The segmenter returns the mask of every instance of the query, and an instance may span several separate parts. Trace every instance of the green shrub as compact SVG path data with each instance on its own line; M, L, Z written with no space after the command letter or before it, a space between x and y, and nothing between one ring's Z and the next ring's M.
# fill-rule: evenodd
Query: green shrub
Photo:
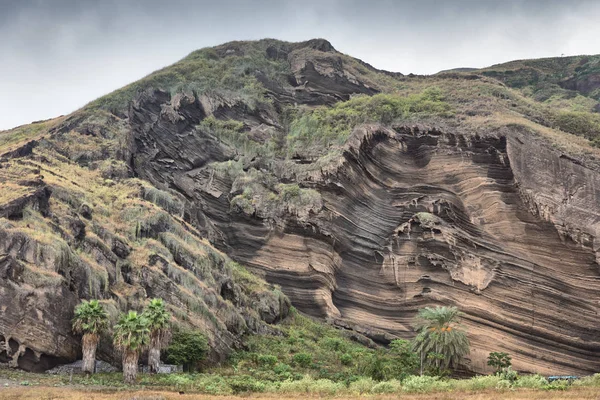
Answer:
M347 349L347 345L345 341L340 338L331 337L327 337L320 341L321 346L326 349L330 351L334 351L345 352Z
M186 374L170 374L165 377L163 383L168 386L174 387L177 390L187 390L191 388L194 381L190 375Z
M592 387L600 387L600 373L598 373L593 375L585 377L582 378L573 382L573 386Z
M184 206L179 199L167 192L153 187L145 187L143 193L143 198L148 201L152 202L171 214L179 216L183 215Z
M261 354L257 356L257 364L263 367L271 367L276 365L278 360L276 356Z
M511 382L507 380L502 379L500 380L499 380L496 386L496 389L500 390L509 389L512 387L512 383Z
M296 184L281 184L277 186L279 187L280 193L284 201L289 201L299 196L300 194L300 187Z
M174 332L171 342L166 351L167 356L166 358L169 363L179 365L183 365L186 370L196 369L199 362L205 359L208 351L208 343L206 337L200 332L194 331L180 330Z
M290 378L293 371L292 367L287 364L283 363L278 363L278 364L274 366L273 370L278 376L290 375Z
M300 115L291 122L288 138L289 149L293 152L298 148L305 148L309 146L321 146L321 149L330 145L343 143L353 128L360 124L368 122L379 122L388 124L398 119L406 118L412 115L440 115L446 117L453 115L450 105L444 101L441 90L437 88L431 87L419 94L404 96L388 94L379 94L372 96L357 96L345 102L340 102L332 107L320 107Z
M363 377L349 384L349 391L354 394L365 394L371 392L376 383L372 378L367 378Z
M287 380L281 383L279 390L282 393L290 394L293 393L309 393L310 387L314 381L311 377L307 375L300 380Z
M562 111L555 117L554 122L558 128L564 131L589 138L596 136L600 133L600 115L594 114L587 112Z
M563 391L568 389L571 385L569 381L561 380L557 380L547 384L542 387L545 390L556 390Z
M345 385L341 383L337 383L332 381L328 379L319 379L310 383L308 389L309 393L321 396L330 396L335 395L345 390Z
M502 352L490 352L488 358L487 365L496 368L496 374L499 374L502 370L511 366L511 358L509 354Z
M519 377L518 372L513 370L511 366L508 367L503 369L498 375L501 379L506 380L512 383L516 381Z
M349 354L347 353L340 355L340 360L341 364L347 366L351 365L353 361L353 357Z
M305 368L309 367L312 363L312 357L310 354L306 353L299 353L294 355L292 359L294 364L299 366Z
M201 377L195 381L195 388L203 393L214 395L228 395L233 394L233 390L229 385L224 377L216 375L207 375Z
M520 377L513 383L514 387L521 388L539 389L542 388L548 384L547 380L543 376L537 375L525 375Z
M371 393L376 394L384 394L397 393L401 392L402 388L400 381L396 380L392 380L388 381L383 381L378 383L371 388Z
M415 393L424 393L438 391L443 391L449 389L450 385L446 382L439 379L439 377L427 376L409 376L402 382L403 386L403 390L408 392Z
M228 378L228 383L232 390L234 394L243 393L264 392L267 387L266 383L258 380L251 376L245 375L239 375Z

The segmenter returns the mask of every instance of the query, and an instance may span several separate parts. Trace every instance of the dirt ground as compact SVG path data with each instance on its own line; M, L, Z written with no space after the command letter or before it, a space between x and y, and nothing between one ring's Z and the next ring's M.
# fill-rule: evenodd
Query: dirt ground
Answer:
M207 400L239 400L243 399L262 400L273 400L283 398L278 394L239 396L217 396L194 394L182 394L175 392L145 391L124 391L90 390L68 387L49 387L37 386L33 387L13 386L4 386L5 382L0 382L0 399L5 400L141 400L184 400L188 399ZM524 400L571 399L586 400L591 399L600 400L600 389L595 388L580 388L562 392L552 391L535 391L531 390L498 392L494 391L463 393L458 392L416 395L372 396L364 396L370 399L383 400L400 399L415 400L451 400L455 399L466 400ZM293 395L284 397L288 399L320 398L316 396L304 395ZM334 399L358 399L360 396L335 396Z

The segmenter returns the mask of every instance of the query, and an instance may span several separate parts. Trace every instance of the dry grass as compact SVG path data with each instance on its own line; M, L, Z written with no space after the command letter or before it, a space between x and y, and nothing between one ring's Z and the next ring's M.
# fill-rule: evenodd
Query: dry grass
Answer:
M31 140L38 139L48 133L48 130L64 121L66 117L59 117L50 120L24 125L8 130L0 131L0 154L11 151Z
M75 400L160 400L176 400L191 399L206 400L210 399L233 400L244 399L264 400L282 399L281 394L262 394L239 396L221 396L194 394L181 394L177 392L153 391L121 391L94 389L87 389L64 387L60 388L50 387L9 387L0 389L0 398L4 400L56 400L60 399ZM453 399L470 400L526 400L567 399L600 399L600 389L584 388L558 392L538 390L463 392L411 395L402 395L401 399L422 400L449 400ZM322 398L319 396L313 396L305 394L295 394L293 395L286 395L285 399ZM367 396L371 399L386 400L397 399L399 395L382 395L378 396ZM333 397L337 399L354 399L363 397L358 395L354 396L343 395Z

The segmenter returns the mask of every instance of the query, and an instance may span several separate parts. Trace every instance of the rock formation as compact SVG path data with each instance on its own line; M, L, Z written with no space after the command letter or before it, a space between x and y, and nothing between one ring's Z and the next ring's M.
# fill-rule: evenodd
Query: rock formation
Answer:
M5 156L6 172L20 164L42 169L23 195L0 204L0 305L0 333L6 349L0 357L28 369L43 369L76 356L78 343L69 330L70 312L79 299L99 295L118 311L140 303L146 297L161 296L209 332L218 359L246 332L262 333L287 314L288 301L263 283L258 292L234 273L230 258L277 286L299 310L384 344L394 337L413 337L412 321L419 307L454 304L464 312L472 350L465 367L475 372L486 371L485 359L491 350L511 353L515 369L539 373L584 374L600 370L600 326L596 323L600 298L598 255L600 175L591 147L586 155L553 145L549 137L526 128L535 123L541 133L552 129L520 108L524 101L501 84L470 71L437 78L406 77L381 71L337 52L327 41L316 40L297 44L263 41L258 46L267 62L287 66L275 79L265 69L247 70L263 88L266 101L255 104L241 95L184 88L174 94L155 83L140 87L125 107L101 111L91 108L57 122L40 145L62 156L51 168L43 151ZM358 124L343 144L320 153L311 148L264 155L265 143L286 143L287 108L330 106L359 94L370 96L399 83L419 89L432 85L480 84L508 95L494 97L453 121L428 117ZM73 197L74 186L40 177L56 172L59 161L104 174L100 186L135 180L138 205L152 214L128 237L95 220L99 210ZM83 257L62 256L60 248L48 246L14 221L22 219L24 206L37 210L75 256L85 249ZM243 145L214 133L208 120L240 122ZM236 42L214 48L215 57L248 57L248 44ZM503 115L513 115L515 107L526 123L497 123L492 118L504 104ZM72 134L90 146L82 150L63 147ZM206 255L204 268L196 262L199 253ZM106 277L99 283L91 276L100 271ZM31 278L31 274L52 275L42 281ZM116 160L109 169L105 160Z

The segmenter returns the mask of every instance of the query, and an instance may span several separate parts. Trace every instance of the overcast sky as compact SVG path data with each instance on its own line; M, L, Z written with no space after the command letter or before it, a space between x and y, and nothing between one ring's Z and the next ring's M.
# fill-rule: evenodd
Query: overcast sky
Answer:
M482 67L515 59L567 55L600 53L600 1L555 1L485 1L317 0L273 1L193 0L0 0L0 130L33 121L70 113L90 101L182 58L193 50L233 40L256 39L267 37L296 41L319 37L328 39L338 50L368 62L378 68L405 73L429 74L453 67Z

